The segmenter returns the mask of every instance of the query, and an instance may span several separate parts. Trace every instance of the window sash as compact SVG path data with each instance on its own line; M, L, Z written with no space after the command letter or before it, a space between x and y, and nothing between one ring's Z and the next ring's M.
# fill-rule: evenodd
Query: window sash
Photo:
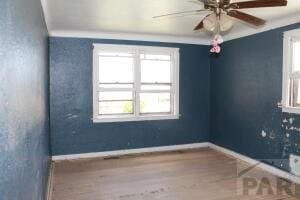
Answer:
M132 115L136 116L140 116L150 114L152 113L157 115L158 114L167 114L169 115L174 113L174 109L175 97L174 92L171 90L128 90L124 90L114 89L112 90L100 90L97 92L117 91L115 92L122 91L129 91L133 92L133 99L125 99L105 100L98 100L98 102L120 102L125 101L123 102L132 101L133 103L133 113L131 114L125 113L129 116L133 116ZM145 113L140 112L140 95L143 94L148 94L163 93L169 93L170 95L170 112L149 112ZM111 115L115 115L116 117L119 115L125 115L122 113L118 114L99 114L99 116ZM98 109L98 114L99 112L99 107Z
M289 78L292 79L296 79L300 78L300 72L294 72L292 73L291 73Z
M297 101L299 95L299 84L296 83L300 81L300 71L294 71L295 68L294 63L294 55L295 57L294 48L294 43L300 41L300 36L296 36L298 37L293 37L290 39L289 48L290 49L288 57L289 57L289 61L288 62L290 74L289 75L288 101L289 103L287 104L291 107L300 107L300 105Z
M118 114L105 114L99 115L99 105L92 109L94 109L94 118L99 118L113 117L117 118L122 117L133 117L131 116L139 117L143 116L168 115L178 115L178 107L175 108L175 100L178 101L179 94L178 94L178 88L176 89L178 83L175 81L178 80L179 71L176 75L176 65L178 68L178 60L175 59L175 54L178 53L174 49L170 49L163 51L146 51L137 49L133 50L130 48L122 52L127 53L132 53L134 60L134 66L133 70L134 76L134 83L118 83L120 82L112 83L113 82L107 83L100 82L99 77L99 52L120 53L120 50L112 51L98 51L94 49L94 54L97 58L96 60L94 56L94 72L93 70L94 83L97 82L94 87L94 93L116 91L127 91L133 92L133 114L124 113ZM159 82L149 83L141 83L141 60L148 60L140 57L142 54L149 55L166 55L170 56L170 60L171 64L170 69L170 76L171 78L170 83ZM140 113L140 93L170 93L170 112L158 112ZM164 85L171 87L168 89L156 89L152 90L148 89L142 89L141 85L142 86L147 85L159 86ZM132 88L122 87L117 87L117 85L126 85L132 85ZM100 85L116 85L116 87L100 87ZM161 59L162 61L166 61L165 59ZM152 59L155 60L161 60L159 59ZM110 54L108 57L112 57ZM121 101L120 99L115 101ZM93 106L95 107L95 102Z
M117 116L122 115L122 116L126 115L128 116L132 116L134 112L134 103L131 99L131 101L121 100L115 100L111 101L99 101L98 104L99 104L107 102L117 103L118 102L132 102L132 112L116 112L104 113L100 113L101 111L101 109L98 110L98 115L101 116Z
M297 102L297 100L299 97L299 88L300 90L299 86L300 80L299 78L295 79L291 79L289 83L289 92L290 90L289 97L289 105L293 107L300 107L300 103Z
M300 80L300 71L294 71L295 67L294 58L294 43L300 41L300 29L295 29L297 30L293 30L285 32L284 31L283 50L283 72L282 95L282 110L283 112L300 113L300 104L298 103L297 102L300 91L299 90L299 84L297 84L298 80Z
M287 50L288 51L284 53L287 53L287 60L285 61L287 66L288 66L289 70L289 75L290 77L295 76L300 76L300 71L294 71L294 69L296 66L294 62L295 53L294 50L294 43L296 43L300 42L300 36L292 36L288 38L285 38L286 42L285 40Z
M151 92L145 91L147 92L143 91L139 93L139 95L144 94L154 94L159 93L157 94L162 93L168 93L170 96L170 112L141 112L138 114L142 115L157 114L155 115L162 114L166 114L164 115L169 114L169 115L172 114L174 111L174 94L170 91L160 91L156 92L158 91Z

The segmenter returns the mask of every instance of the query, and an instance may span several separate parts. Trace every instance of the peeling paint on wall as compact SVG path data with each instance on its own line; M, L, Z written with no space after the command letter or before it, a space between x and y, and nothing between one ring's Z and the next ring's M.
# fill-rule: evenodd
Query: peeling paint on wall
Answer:
M282 113L280 109L276 108L275 107L275 111L271 115L268 120L265 120L261 134L262 137L267 144L266 148L271 149L275 152L281 153L280 159L274 159L278 161L273 163L272 159L266 159L267 162L271 162L271 164L276 164L277 167L283 168L287 170L292 170L290 164L291 162L290 157L291 153L299 153L299 149L297 149L298 143L293 139L296 137L300 138L300 125L296 117L286 117L290 114ZM274 124L280 125L280 129L275 129ZM282 116L282 120L273 116L279 115ZM282 146L281 151L280 146Z
M66 119L71 120L79 117L78 116L78 115L70 113L66 115Z
M290 160L289 164L290 162L291 173L295 175L300 176L300 156L295 155L291 154L290 156Z
M267 134L263 129L261 133L262 137L266 137Z

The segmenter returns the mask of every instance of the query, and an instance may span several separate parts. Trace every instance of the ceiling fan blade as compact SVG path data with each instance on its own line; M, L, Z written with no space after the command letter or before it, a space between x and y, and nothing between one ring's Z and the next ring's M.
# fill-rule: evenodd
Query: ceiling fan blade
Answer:
M202 29L204 26L204 22L205 18L211 15L210 13L209 15L205 16L200 22L194 29L194 31Z
M252 8L267 7L271 7L286 6L287 4L287 0L255 0L253 1L247 1L235 3L231 3L229 6L229 8L237 9Z
M199 30L203 28L203 21L205 20L201 20L201 21L194 29L194 31Z
M253 15L246 14L246 13L235 10L230 10L227 14L230 16L246 22L255 26L260 26L265 24L266 22L266 21L260 18L252 16Z
M151 18L158 18L171 16L176 15L186 14L193 13L197 13L207 11L209 10L203 9L197 9L199 10L194 10L179 12L172 13L161 15L155 16Z
M217 1L215 0L197 0L203 3L204 4L204 8L207 9L215 8L215 7L217 3Z
M212 4L217 2L214 0L197 0L200 1L206 4Z
M230 4L230 1L232 0L223 0L221 1L222 5L226 5Z

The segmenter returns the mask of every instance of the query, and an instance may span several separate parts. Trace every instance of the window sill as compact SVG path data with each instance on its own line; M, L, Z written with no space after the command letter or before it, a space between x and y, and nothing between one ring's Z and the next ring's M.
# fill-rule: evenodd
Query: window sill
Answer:
M286 106L282 107L282 112L290 113L299 114L300 114L300 106L299 108L297 107L284 107Z
M116 118L118 117L104 118L93 118L93 123L100 123L117 122L123 122L138 121L142 121L159 120L170 120L179 119L180 115L169 115L165 116L148 116L132 117L133 116L127 117L122 117Z

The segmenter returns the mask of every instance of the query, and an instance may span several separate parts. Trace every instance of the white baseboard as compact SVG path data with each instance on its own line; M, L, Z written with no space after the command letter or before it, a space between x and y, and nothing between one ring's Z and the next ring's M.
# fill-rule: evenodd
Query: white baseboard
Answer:
M160 152L171 151L182 150L191 149L195 149L200 148L209 147L210 143L206 142L202 143L197 143L178 145L163 146L157 147L142 148L136 149L120 150L114 151L98 152L92 153L74 154L64 155L52 156L52 160L55 161L66 160L79 159L86 158L107 157L115 156L130 155L144 153Z
M299 177L287 172L272 166L264 163L259 163L258 167L263 170L268 172L276 176L292 181L292 182L300 184L300 177ZM210 148L228 155L253 165L257 164L259 161L246 156L235 152L233 151L217 145L210 143L209 146Z
M54 164L53 165L52 160L50 160L50 165L48 178L48 182L46 194L47 196L46 195L46 200L51 200L52 198L52 192L53 180Z

